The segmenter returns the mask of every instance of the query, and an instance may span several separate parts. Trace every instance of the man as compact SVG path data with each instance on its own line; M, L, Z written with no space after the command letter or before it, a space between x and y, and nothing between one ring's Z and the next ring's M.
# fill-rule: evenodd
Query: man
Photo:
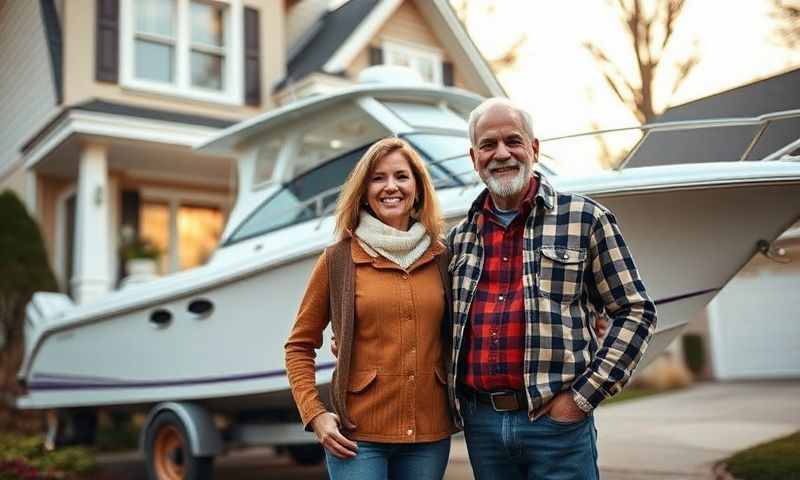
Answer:
M556 192L544 177L532 170L540 152L529 115L506 99L489 99L472 111L469 121L472 164L487 187L473 204L465 219L447 235L452 255L450 270L453 276L453 343L449 382L456 422L464 429L470 459L476 478L510 480L520 478L598 479L596 441L592 411L604 399L616 394L630 377L655 328L656 314L612 213L586 197ZM605 339L599 340L593 329L597 316L606 314L611 322Z

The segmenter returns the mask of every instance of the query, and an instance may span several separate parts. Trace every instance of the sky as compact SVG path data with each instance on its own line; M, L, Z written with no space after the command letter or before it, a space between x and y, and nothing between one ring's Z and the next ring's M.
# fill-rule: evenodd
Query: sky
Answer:
M610 0L472 0L467 29L486 58L492 58L523 34L528 38L514 67L498 73L498 77L510 97L533 113L537 138L544 138L600 128L611 128L638 125L636 118L621 104L607 86L597 66L581 45L587 39L604 48L624 72L632 72L635 67L633 52L613 4ZM665 65L656 77L656 109L709 95L800 66L800 51L791 51L782 46L771 36L776 22L769 16L770 0L687 0L681 16L678 20L664 59ZM567 145L562 142L549 142L543 148L558 156L562 167L569 172L598 168L596 140L588 138ZM701 59L674 96L670 98L674 61L692 51L696 44ZM621 148L638 138L636 133L608 136L612 148Z

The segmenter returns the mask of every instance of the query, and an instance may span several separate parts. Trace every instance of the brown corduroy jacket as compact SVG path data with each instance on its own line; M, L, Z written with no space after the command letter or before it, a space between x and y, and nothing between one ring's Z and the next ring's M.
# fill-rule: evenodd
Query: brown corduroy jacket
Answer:
M311 420L327 410L320 398L315 383L314 350L320 348L324 329L330 320L339 349L338 360L331 387L331 404L342 420L343 432L351 439L395 443L438 441L455 431L447 396L446 382L451 339L450 325L451 295L447 269L449 258L444 246L437 241L407 271L382 257L372 258L358 244L347 238L328 248L315 266L293 328L285 347L287 369L292 392L303 422L308 430Z

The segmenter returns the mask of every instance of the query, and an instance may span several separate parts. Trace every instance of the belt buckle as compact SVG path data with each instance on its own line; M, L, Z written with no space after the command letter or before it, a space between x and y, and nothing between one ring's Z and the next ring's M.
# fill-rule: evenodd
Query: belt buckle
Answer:
M494 410L498 412L502 412L515 411L519 409L519 404L518 400L516 396L513 392L503 391L497 392L489 392L490 400L492 406ZM495 401L495 397L501 395L510 395L513 399L516 405L516 408L500 408L496 405Z

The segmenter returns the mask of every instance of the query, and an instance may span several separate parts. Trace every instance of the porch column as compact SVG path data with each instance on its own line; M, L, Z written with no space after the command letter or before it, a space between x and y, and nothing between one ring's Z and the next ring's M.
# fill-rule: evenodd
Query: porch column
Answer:
M71 282L76 303L90 302L102 296L111 290L112 280L109 266L111 259L109 232L109 208L110 202L108 184L107 161L107 149L105 145L91 143L83 146L80 159L78 187L76 202L75 240L74 249L74 272Z

